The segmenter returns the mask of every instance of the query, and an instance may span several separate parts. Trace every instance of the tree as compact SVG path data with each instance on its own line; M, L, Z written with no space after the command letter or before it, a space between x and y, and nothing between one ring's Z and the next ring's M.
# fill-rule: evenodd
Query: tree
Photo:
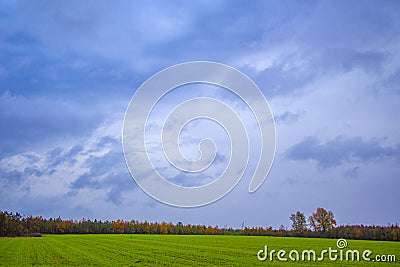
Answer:
M327 211L323 208L318 207L316 212L315 212L308 218L311 227L315 230L313 231L321 232L325 232L335 227L336 223L336 221L332 212L333 211Z
M306 221L305 215L299 211L297 211L296 214L292 214L290 215L290 219L292 222L292 229L297 232L304 232L306 229L307 224Z

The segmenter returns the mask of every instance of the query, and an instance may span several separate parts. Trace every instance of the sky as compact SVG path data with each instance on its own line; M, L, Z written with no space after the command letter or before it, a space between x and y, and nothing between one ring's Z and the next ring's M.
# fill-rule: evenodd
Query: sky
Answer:
M0 10L0 210L17 211L26 215L75 219L88 218L106 220L116 219L178 222L235 227L248 226L290 226L289 215L299 210L309 215L319 207L332 210L339 225L350 224L379 225L400 222L400 179L400 1L89 1L1 1ZM228 195L213 203L199 208L175 208L156 201L141 190L132 178L126 165L122 148L122 128L125 111L137 88L152 75L172 65L197 60L219 62L236 68L253 80L264 94L274 115L276 130L276 151L274 163L266 180L255 193L249 194L248 188L258 155L259 133L249 110L244 102L216 86L178 88L165 97L153 111L147 139L149 146L159 136L158 125L168 110L188 98L206 96L221 100L238 112L246 125L253 150L249 153L249 169L237 186ZM154 164L159 164L158 170L174 183L187 186L208 183L212 177L221 173L229 157L230 146L225 132L221 127L207 121L195 121L182 130L182 152L190 158L198 157L197 143L205 136L212 137L219 148L216 159L207 176L196 179L179 175L164 162L157 146L153 146Z

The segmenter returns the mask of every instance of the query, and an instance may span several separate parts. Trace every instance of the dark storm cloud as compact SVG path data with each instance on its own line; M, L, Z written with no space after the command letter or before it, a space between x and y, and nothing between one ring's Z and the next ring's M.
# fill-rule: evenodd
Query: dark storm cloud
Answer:
M31 99L21 96L16 96L8 92L0 96L0 130L0 156L8 155L22 152L27 149L40 145L44 142L50 142L59 137L80 137L95 127L101 120L101 114L97 114L92 110L88 110L83 107L64 100L40 97Z
M398 41L394 36L400 34L400 30L396 25L400 25L400 20L395 11L400 8L399 3L393 1L389 6L377 4L368 1L360 2L353 1L339 2L322 1L303 5L297 8L298 12L288 17L286 21L280 23L268 29L261 39L245 50L248 54L248 58L240 61L243 65L242 69L261 86L266 96L271 97L299 93L305 85L324 75L346 72L357 69L371 73L381 72L386 65L394 59L393 51L388 50L387 45Z
M308 137L291 147L287 152L287 157L292 160L311 160L317 162L320 167L325 168L340 166L341 164L355 161L363 163L373 161L377 161L388 158L393 159L400 159L400 146L392 147L385 147L381 145L376 141L364 141L361 137L345 138L340 136L325 143L321 143L317 137Z

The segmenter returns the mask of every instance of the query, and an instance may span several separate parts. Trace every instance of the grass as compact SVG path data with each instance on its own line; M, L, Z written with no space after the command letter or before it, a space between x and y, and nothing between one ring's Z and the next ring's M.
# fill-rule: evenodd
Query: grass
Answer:
M273 249L278 250L283 249L288 252L293 249L300 251L307 249L314 249L319 256L321 250L330 248L337 249L335 239L290 238L282 237L258 237L236 236L185 236L163 235L102 235L45 235L41 238L0 238L0 265L5 266L267 266L271 265L278 266L291 266L296 263L306 266L400 266L400 242L366 241L347 240L349 245L344 251L348 249L358 249L361 253L366 249L373 251L373 256L380 254L386 255L391 254L396 255L396 262L384 263L359 261L361 262L330 261L326 255L324 262L291 262L279 262L275 256L273 261L259 261L256 253L267 245L269 250Z

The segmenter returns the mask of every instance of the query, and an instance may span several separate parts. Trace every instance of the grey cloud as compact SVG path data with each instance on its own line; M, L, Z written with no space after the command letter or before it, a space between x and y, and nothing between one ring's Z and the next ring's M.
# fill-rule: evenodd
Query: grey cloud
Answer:
M398 2L394 1L387 5L377 4L377 2L369 1L360 2L358 1L342 1L336 2L322 1L314 5L310 8L303 26L296 34L296 38L300 38L315 47L325 48L329 49L333 47L340 48L346 47L361 48L393 41L393 33L400 33L397 26L399 22L398 11L400 7Z
M71 154L70 151L64 151L62 148L58 147L45 153L43 157L38 154L30 153L24 153L12 156L10 157L13 159L10 165L10 159L6 157L1 163L0 168L0 179L6 184L5 188L9 187L10 189L18 184L24 184L28 187L30 186L24 183L33 177L39 177L47 175L51 175L55 173L58 166L65 164L73 165L75 162L75 158L76 154Z
M302 114L302 112L297 112L295 113L287 111L286 112L274 116L274 120L278 123L290 123L298 121L299 118Z
M400 70L398 70L396 71L390 75L389 76L388 78L383 81L383 84L386 89L390 91L392 91L398 94L400 93Z
M355 166L355 167L350 168L345 171L344 174L347 177L354 178L358 177L358 172L360 168L359 166Z
M285 65L288 62L296 63L296 59L291 59L289 55L282 55L283 62L277 62L273 65L261 71L254 71L250 66L245 66L241 69L250 75L258 84L262 85L261 88L267 97L271 97L292 94L300 94L307 84L328 73L344 72L348 72L356 69L360 69L365 72L376 74L383 71L383 66L387 63L390 58L390 53L386 51L372 50L363 51L338 48L332 48L330 49L321 47L313 48L310 46L301 48L297 52L303 63L297 66L287 69ZM309 49L313 51L306 51Z
M126 167L120 141L120 139L109 136L98 137L93 146L76 145L69 148L65 148L57 147L43 154L26 153L4 158L1 162L0 167L0 181L2 185L2 191L17 192L19 191L29 197L29 183L34 180L40 181L40 178L51 179L51 177L58 177L65 174L57 172L70 168L75 170L68 175L77 175L77 177L68 177L71 183L64 197L70 197L76 195L80 189L88 188L96 190L99 189L106 189L108 193L108 199L116 204L120 204L122 193L128 190L133 190L135 186ZM109 151L104 154L98 152L105 149ZM43 194L42 199L48 197Z
M121 204L121 196L122 192L134 189L136 186L131 177L127 169L122 151L120 140L107 136L100 139L97 145L100 147L111 145L111 149L106 155L89 157L85 162L85 165L89 168L88 172L78 177L71 185L70 195L76 193L79 189L86 188L98 189L105 188L109 189L108 199L116 204Z
M5 9L8 14L9 27L1 27L4 36L8 36L18 32L23 32L35 37L42 46L56 53L70 53L74 55L88 55L110 60L114 59L129 65L136 65L138 72L141 64L143 70L147 64L143 59L147 49L170 42L178 38L187 31L191 18L191 8L181 4L179 9L173 4L142 1L124 1L110 5L102 1L94 3L77 1L65 3L54 3L50 1L34 4L17 2ZM147 61L151 62L154 57L147 56Z
M363 163L375 160L382 160L386 158L400 159L400 146L392 147L386 147L382 146L376 141L363 141L361 137L345 138L340 136L323 144L315 137L308 137L291 147L287 152L287 157L292 160L311 160L316 162L320 167L325 168L335 167L347 162L359 162Z
M90 111L66 101L58 99L32 98L28 98L21 96L17 96L6 93L0 96L0 127L0 137L2 141L0 144L0 155L17 154L33 147L45 139L48 142L63 137L81 136L91 130L100 122L101 118L100 114L96 114L95 110Z
M71 187L73 189L79 189L87 187L94 188L99 188L101 187L99 182L95 180L96 177L88 173L85 173L77 178L72 184Z
M342 60L343 67L346 69L361 68L368 72L380 71L382 67L385 62L390 56L390 54L386 52L375 51L371 51L361 52L358 51L352 52L348 55L343 55L344 57Z
M178 185L188 187L192 187L201 186L209 183L214 180L215 180L215 177L211 177L203 174L190 174L183 172L180 173L172 178L168 179L171 182Z
M314 73L306 69L302 69L296 68L289 71L284 70L284 66L278 65L276 66L272 66L262 71L258 72L251 76L255 80L257 84L261 84L264 93L267 97L271 97L279 95L285 95L289 93L293 94L300 91L302 87L311 81L316 77L317 73Z
M22 184L26 179L25 174L22 172L15 170L8 171L0 170L0 180L3 186L3 189L15 186L18 186ZM36 170L27 170L27 174L31 174L29 173Z
M314 73L319 75L328 72L348 72L356 69L360 69L367 73L373 73L377 74L382 71L385 64L391 57L390 52L383 50L379 50L383 48L376 47L373 49L366 50L362 47L357 49L353 48L339 48L335 47L333 48L324 48L318 49L312 54L308 55L313 58L310 60L309 65L314 67L310 67Z
M341 2L334 2L325 1L299 7L297 14L289 17L286 21L279 24L276 29L268 29L261 39L253 42L251 49L244 50L244 54L250 56L243 63L242 69L249 74L258 84L262 85L265 94L270 97L280 95L294 94L299 92L308 84L322 76L340 72L346 72L356 69L360 69L365 72L385 76L381 71L386 71L384 67L397 52L393 47L397 47L398 39L393 37L400 33L397 26L400 22L397 14L400 8L399 4L385 5L374 4L366 1L361 3L353 1ZM264 61L269 62L265 68L252 73L251 68Z
M217 152L215 156L214 162L212 163L221 163L226 162L227 159L226 159L225 155L221 154Z

